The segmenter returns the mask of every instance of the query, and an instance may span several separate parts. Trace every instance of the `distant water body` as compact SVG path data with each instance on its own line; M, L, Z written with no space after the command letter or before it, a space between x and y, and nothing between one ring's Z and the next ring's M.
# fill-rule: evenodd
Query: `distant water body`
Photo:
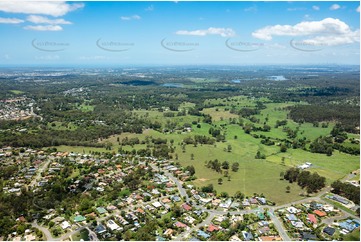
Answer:
M164 83L166 84L162 84L161 86L166 87L181 88L183 87L183 84L179 83Z
M278 76L268 76L267 78L268 80L279 81L283 81L288 80L282 75Z

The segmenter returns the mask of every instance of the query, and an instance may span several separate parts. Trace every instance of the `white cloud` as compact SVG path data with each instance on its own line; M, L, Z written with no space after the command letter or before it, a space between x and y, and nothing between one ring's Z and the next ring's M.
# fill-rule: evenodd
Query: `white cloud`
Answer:
M138 15L135 15L131 16L121 16L121 20L125 21L134 20L139 20L142 18Z
M196 30L190 31L184 30L180 30L175 33L178 35L189 35L198 36L215 35L219 35L223 37L230 37L235 36L235 32L233 29L229 28L216 28L210 27L210 28L203 30Z
M311 9L318 11L320 10L320 7L315 5L311 7L313 8Z
M144 10L146 11L153 11L154 10L154 6L152 5L151 5Z
M247 12L257 12L258 11L257 6L250 6L252 7L245 8L244 11Z
M330 10L337 10L341 8L341 6L337 4L333 4L330 8Z
M27 30L42 31L60 31L64 29L61 26L57 25L37 25L33 26L29 25L30 26L26 26L23 28Z
M0 11L11 13L35 14L41 14L48 15L56 17L62 16L70 12L84 7L84 3L76 3L70 4L63 1L56 2L36 1L0 1Z
M350 27L345 23L338 19L331 18L327 18L320 21L304 21L295 25L281 25L267 26L252 33L252 36L259 39L268 40L272 40L272 36L308 36L312 37L306 40L309 43L321 43L329 45L334 45L347 44L354 43L359 41L360 30L352 31Z
M358 12L360 12L360 6L358 6L356 10Z
M324 45L329 46L334 46L338 45L351 44L357 42L359 42L360 35L360 31L356 29L356 31L348 33L349 34L339 35L323 35L303 40L302 42L311 45L316 46L320 46Z
M16 24L25 22L25 21L20 19L14 18L4 18L0 17L0 24Z
M287 11L302 11L306 10L306 8L287 8Z
M37 15L31 15L27 17L27 21L37 24L50 24L54 25L63 24L72 24L72 23L63 19L49 19L49 18Z

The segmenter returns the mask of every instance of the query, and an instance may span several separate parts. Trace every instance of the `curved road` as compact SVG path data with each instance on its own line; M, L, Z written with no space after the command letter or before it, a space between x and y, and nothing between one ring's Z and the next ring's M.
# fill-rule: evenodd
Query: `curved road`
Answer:
M209 225L214 217L218 215L224 215L228 213L233 214L246 214L253 213L261 211L266 208L269 209L270 218L277 229L283 241L291 241L291 239L288 235L283 225L282 221L274 214L274 210L290 206L301 203L315 201L320 201L322 200L321 196L328 192L332 189L330 187L326 187L314 197L309 197L290 203L280 205L276 206L260 205L257 209L236 211L224 211L212 210L204 209L204 206L198 205L193 205L193 207L203 210L204 212L208 212L208 217L203 221L194 227L178 235L175 240L179 241L189 236L192 232L198 230L201 226ZM36 219L32 224L33 227L37 228L43 232L48 242L49 241L60 241L65 239L73 235L79 231L83 229L87 229L94 240L98 240L96 234L87 227L91 224L87 224L80 227L76 230L67 233L63 235L59 238L53 238L51 234L47 228L38 225ZM190 202L190 199L182 185L177 178L173 176L170 172L162 170L166 176L175 183L181 196L186 198L186 202ZM348 217L359 218L343 210L343 215L336 217L331 217L322 221L326 223L332 221L332 223L335 218L340 219ZM31 185L35 185L36 180L40 178L41 171L32 181ZM114 214L109 215L109 216L97 219L98 223L102 221L113 215ZM153 164L150 164L153 170L158 170L160 169ZM50 160L44 164L42 168L44 168L49 165ZM348 176L347 176L341 180L346 180Z

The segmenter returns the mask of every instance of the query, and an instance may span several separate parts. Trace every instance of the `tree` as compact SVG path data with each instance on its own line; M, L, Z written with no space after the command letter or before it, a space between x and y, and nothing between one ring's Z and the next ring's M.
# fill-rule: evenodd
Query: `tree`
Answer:
M212 184L209 184L209 185L201 187L201 191L204 192L209 193L213 192L214 189Z
M227 150L229 152L233 151L232 150L232 146L229 144L228 143Z
M234 162L232 165L232 168L231 168L233 172L237 172L239 168L239 163L238 162Z
M287 151L287 146L285 144L281 144L280 148L280 152L284 152L283 153Z
M191 160L194 160L194 154L192 152L191 156Z
M229 168L229 162L225 161L222 163L222 168L228 170Z
M289 185L286 187L286 193L290 193L290 189L291 189Z
M265 154L263 154L259 151L257 151L255 158L256 159L266 159L266 158Z
M284 172L282 170L280 173L280 180L284 180Z
M218 183L220 186L223 182L223 179L221 178L218 179Z
M237 200L238 199L243 200L243 199L245 196L242 192L238 191L237 191L234 196Z
M189 172L192 177L195 173L195 169L193 165L189 166L187 166L186 169L186 171L190 171Z

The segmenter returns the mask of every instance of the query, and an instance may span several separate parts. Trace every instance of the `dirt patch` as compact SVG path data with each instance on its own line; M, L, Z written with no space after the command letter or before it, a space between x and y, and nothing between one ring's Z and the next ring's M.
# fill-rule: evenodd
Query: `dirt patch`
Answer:
M198 179L197 180L197 181L204 182L210 180L205 178L200 178Z

